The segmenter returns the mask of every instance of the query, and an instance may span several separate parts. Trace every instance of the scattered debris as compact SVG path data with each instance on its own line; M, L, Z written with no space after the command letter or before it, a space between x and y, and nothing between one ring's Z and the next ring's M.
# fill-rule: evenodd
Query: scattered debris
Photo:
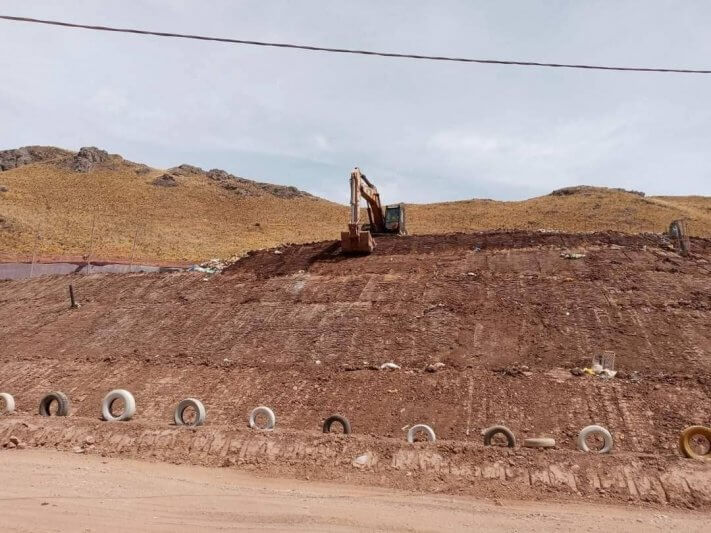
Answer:
M586 257L586 255L582 253L564 252L560 253L560 257L568 259L581 259L585 257Z
M533 374L528 366L524 365L519 366L515 365L510 367L501 367L493 369L493 372L504 375L508 376L517 377L527 377Z
M353 466L361 467L366 466L372 464L373 460L373 455L370 451L360 455L355 458L352 462Z
M208 261L198 264L193 265L187 270L193 272L200 272L208 275L208 278L213 275L221 272L244 257L243 255L236 255L226 260L222 259L214 258Z
M398 365L392 362L385 362L387 363L383 363L380 367L380 370L398 370L402 368Z
M437 363L427 365L425 369L426 372L432 373L436 372L440 369L445 367L446 366L444 363L440 362L435 362Z
M188 271L195 272L199 272L211 275L216 273L218 269L207 267L206 267L199 265L192 265L188 270Z

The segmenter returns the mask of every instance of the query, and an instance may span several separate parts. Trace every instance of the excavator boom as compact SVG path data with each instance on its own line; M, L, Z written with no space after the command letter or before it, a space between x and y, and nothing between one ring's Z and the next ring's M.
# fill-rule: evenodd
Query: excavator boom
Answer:
M368 254L373 251L375 244L371 233L388 233L405 234L405 223L404 206L400 204L383 208L377 189L357 167L350 174L350 190L351 194L350 207L350 220L348 226L348 231L341 233L342 252L353 254ZM361 226L360 217L360 196L366 201L369 221L366 229Z

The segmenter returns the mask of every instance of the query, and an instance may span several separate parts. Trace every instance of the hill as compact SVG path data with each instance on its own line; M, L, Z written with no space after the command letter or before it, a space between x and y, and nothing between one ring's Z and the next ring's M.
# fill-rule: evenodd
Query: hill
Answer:
M0 254L5 258L28 256L37 247L38 255L86 255L91 251L92 256L197 261L215 257L229 257L250 250L291 242L298 243L337 238L347 221L347 208L290 187L252 181L215 168L208 171L186 164L162 171L95 148L83 148L77 153L52 147L34 146L0 152ZM507 202L480 199L434 204L408 205L408 225L411 234L424 234L493 229L547 229L570 231L617 230L627 232L662 232L674 218L688 218L691 235L711 236L711 197L646 197L639 192L592 187L571 187L525 201Z
M234 176L220 169L206 171L190 165L181 165L166 171L131 162L94 148L83 149L78 153L40 147L20 149L0 153L0 168L7 168L0 176L0 183L6 190L0 193L0 249L5 256L31 254L35 245L35 230L42 234L38 254L43 255L83 255L89 253L93 225L95 221L92 256L129 258L137 231L136 257L145 259L188 260L230 256L250 249L266 247L282 242L303 242L333 237L335 229L345 224L347 214L343 206L312 196L295 188L262 183Z

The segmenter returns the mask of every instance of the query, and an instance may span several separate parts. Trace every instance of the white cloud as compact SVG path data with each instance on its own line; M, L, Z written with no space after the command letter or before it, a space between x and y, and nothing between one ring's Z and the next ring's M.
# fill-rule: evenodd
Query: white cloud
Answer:
M222 166L239 175L288 183L346 202L348 170L357 164L376 180L386 202L449 200L474 197L520 198L570 184L585 183L629 187L653 192L711 194L707 154L711 139L711 109L708 98L708 78L701 77L433 63L313 53L72 30L0 21L0 62L4 77L0 92L0 148L39 143L75 148L89 143L159 167L188 161L206 167ZM497 2L356 2L225 0L135 0L127 10L125 2L5 0L4 13L86 22L253 39L470 56L625 64L709 67L711 3L636 0L620 3L537 3L509 0Z

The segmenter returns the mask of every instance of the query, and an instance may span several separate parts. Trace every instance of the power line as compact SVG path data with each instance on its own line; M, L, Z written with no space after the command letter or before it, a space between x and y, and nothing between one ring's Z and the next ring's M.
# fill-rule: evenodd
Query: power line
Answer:
M147 35L162 37L178 38L256 46L295 49L299 50L396 58L454 62L503 65L579 69L617 71L668 73L701 74L711 74L711 70L671 68L624 67L581 64L550 63L542 62L506 60L483 59L386 52L341 48L324 47L294 44L225 38L185 34L81 24L31 18L0 15L0 19L90 30Z

